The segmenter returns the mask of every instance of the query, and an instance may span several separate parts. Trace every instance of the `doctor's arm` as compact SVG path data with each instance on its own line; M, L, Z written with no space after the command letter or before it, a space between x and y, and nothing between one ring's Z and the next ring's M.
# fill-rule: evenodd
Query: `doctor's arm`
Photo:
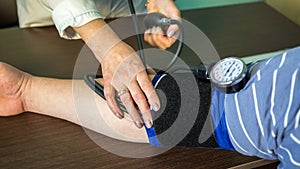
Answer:
M76 23L76 19L70 25L89 47L93 52L95 56L101 64L104 81L104 93L108 104L113 113L118 117L123 117L124 115L122 111L118 108L115 98L116 92L129 91L122 95L121 99L136 126L140 128L142 127L144 123L152 123L149 104L154 110L159 110L159 100L143 65L139 57L131 47L120 39L119 38L100 16L97 12L96 6L94 1L84 1L84 5L81 0L72 1L70 5L80 7L82 6L94 13L95 17L90 17L88 21L82 25ZM44 0L55 13L58 10L64 11L65 10L74 15L74 9L67 5L68 1L57 0L53 1ZM57 28L60 30L60 19L65 19L53 15L54 20ZM135 103L143 116L143 118L141 119L135 105Z

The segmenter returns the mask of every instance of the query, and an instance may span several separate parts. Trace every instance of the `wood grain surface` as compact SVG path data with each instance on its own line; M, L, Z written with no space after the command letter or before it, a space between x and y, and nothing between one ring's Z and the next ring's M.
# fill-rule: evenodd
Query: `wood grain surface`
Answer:
M234 151L188 148L177 147L157 156L145 158L132 158L122 157L106 151L90 139L85 130L79 126L62 120L30 113L26 113L17 116L0 118L0 168L124 168L165 168L226 168L240 165L260 159L241 155ZM252 3L240 5L185 11L181 13L183 17L197 26L207 35L219 53L220 57L225 57L229 55L245 56L284 49L300 45L300 28L295 24L264 3ZM79 74L73 74L74 67L84 45L81 40L74 41L64 40L59 37L54 27L21 29L16 28L0 29L0 60L11 64L34 75L61 78L80 78L90 71L83 68ZM144 148L148 149L149 145L122 142L94 133L97 138L105 141L105 145L119 149L126 147L133 147L132 152L143 153ZM198 63L192 51L185 46L181 54L181 58L191 65ZM85 49L86 55L86 64L93 64L98 63L90 52ZM133 37L126 40L134 46L135 42ZM117 31L121 28L113 28Z

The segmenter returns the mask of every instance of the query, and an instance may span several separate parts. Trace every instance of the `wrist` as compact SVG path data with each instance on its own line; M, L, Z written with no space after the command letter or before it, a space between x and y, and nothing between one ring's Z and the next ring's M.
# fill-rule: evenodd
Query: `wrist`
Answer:
M102 62L104 56L106 56L109 51L121 41L120 39L110 27L109 25L105 23L106 22L101 19L96 19L79 28L74 28L76 31L82 38L94 54L99 62Z
M126 58L136 52L126 43L120 40L119 42L110 47L102 58L101 63L106 61L111 62L117 61L116 62L116 63L120 63ZM101 65L104 66L106 65Z
M33 112L35 109L32 102L34 100L32 99L34 96L32 90L32 84L34 80L37 77L31 76L33 75L26 74L25 76L24 74L24 79L22 83L22 97L21 99L24 111L27 112Z

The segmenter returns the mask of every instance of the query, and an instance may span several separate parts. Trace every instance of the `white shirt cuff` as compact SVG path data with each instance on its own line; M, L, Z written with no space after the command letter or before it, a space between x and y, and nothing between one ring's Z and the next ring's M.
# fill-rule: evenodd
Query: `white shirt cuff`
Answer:
M53 11L52 16L52 18L58 31L60 36L67 39L77 39L81 38L73 29L72 27L78 27L83 25L93 20L100 18L102 18L99 11L96 7L94 0L65 0L59 4Z

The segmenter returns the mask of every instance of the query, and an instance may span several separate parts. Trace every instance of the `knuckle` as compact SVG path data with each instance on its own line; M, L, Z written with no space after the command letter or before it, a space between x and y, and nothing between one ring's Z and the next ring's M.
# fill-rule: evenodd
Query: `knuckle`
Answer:
M104 81L108 84L112 81L112 77L114 77L109 73L103 73L103 77Z
M171 41L165 44L166 49L167 48L171 47L172 43Z
M133 97L136 102L140 102L144 100L145 96L144 98L144 94L143 94L139 92L140 93L135 93L133 96Z
M131 113L130 116L130 118L134 121L140 121L140 117L135 113Z
M159 48L163 50L166 50L168 48L165 46L160 45Z
M151 114L148 110L144 112L142 112L142 118L145 119L151 119L152 117L151 118Z
M107 101L111 101L113 98L111 93L109 92L105 93L104 95Z
M141 82L140 85L141 85L143 89L149 91L147 90L151 91L153 88L152 84L148 81L145 80Z
M129 105L131 102L131 97L128 95L123 95L122 100L122 101L125 105Z
M148 112L150 112L150 108L149 108L148 104L141 104L143 105L139 105L139 109L141 110L141 113L144 117L144 115L148 115Z

